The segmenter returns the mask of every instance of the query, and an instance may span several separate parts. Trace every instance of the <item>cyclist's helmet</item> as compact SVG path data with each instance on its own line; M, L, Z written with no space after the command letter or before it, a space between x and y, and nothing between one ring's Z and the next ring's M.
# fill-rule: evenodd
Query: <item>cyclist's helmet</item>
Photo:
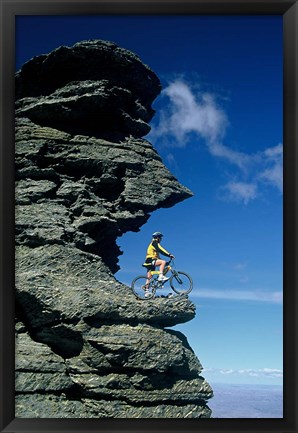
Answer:
M153 238L162 238L163 236L164 235L160 232L154 232L152 235Z

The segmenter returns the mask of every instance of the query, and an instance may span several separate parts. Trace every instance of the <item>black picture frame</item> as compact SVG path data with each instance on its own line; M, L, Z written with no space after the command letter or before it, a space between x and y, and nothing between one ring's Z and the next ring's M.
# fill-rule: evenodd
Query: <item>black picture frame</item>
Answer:
M207 432L275 432L292 433L297 432L297 374L296 370L297 352L297 259L297 203L297 175L298 171L297 148L298 143L297 136L298 112L297 108L298 90L298 8L297 1L279 0L149 0L85 0L18 0L0 0L1 86L1 139L0 174L1 178L0 201L0 238L1 316L0 399L0 429L2 433L23 432L128 432ZM20 15L63 15L116 14L201 14L258 15L269 14L282 15L284 27L284 220L284 418L278 419L143 419L16 419L14 413L14 88L15 16Z

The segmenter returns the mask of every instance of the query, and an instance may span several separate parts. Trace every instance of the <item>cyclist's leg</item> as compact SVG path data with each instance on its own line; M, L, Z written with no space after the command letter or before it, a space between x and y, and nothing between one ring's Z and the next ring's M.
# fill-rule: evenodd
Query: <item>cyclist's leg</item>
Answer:
M150 281L152 277L152 275L151 271L154 271L156 266L156 260L149 259L147 259L147 262L150 263L150 264L147 269L147 276L146 285L149 285ZM149 261L151 260L151 262Z
M148 284L149 286L150 281L152 277L151 271L150 269L147 273L146 287Z
M163 274L166 263L166 261L161 259L157 259L155 263L155 266L159 266L160 267L159 270L160 274Z

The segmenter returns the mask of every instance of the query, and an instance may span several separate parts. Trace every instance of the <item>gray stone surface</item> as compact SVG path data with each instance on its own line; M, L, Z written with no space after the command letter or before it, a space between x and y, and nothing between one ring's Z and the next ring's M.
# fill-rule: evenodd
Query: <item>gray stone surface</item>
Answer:
M151 105L161 89L158 77L132 53L106 41L84 41L71 47L59 47L51 53L36 57L26 63L16 75L16 316L16 416L28 418L102 418L195 418L212 416L207 403L214 393L201 375L203 368L183 334L166 328L194 319L196 313L194 305L187 296L140 301L135 298L130 288L115 279L120 251L116 239L129 231L138 231L155 209L172 206L193 195L168 170L151 144L142 138L150 129L149 122L154 113Z

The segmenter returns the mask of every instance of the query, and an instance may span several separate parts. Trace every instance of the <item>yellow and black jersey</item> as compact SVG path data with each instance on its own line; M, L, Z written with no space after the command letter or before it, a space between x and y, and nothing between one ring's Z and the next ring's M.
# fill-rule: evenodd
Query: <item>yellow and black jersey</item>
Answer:
M154 239L149 245L147 249L146 259L158 259L160 258L159 254L166 255L164 256L170 257L171 254L166 250Z

